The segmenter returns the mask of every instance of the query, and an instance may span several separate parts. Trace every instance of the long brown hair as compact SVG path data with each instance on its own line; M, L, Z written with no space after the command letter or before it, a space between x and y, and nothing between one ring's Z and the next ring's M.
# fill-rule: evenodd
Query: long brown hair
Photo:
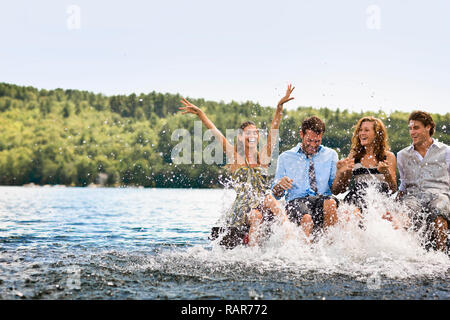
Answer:
M363 122L372 122L375 133L374 148L374 153L377 161L385 161L386 152L390 150L388 142L388 135L385 126L381 120L372 116L367 116L360 119L354 127L355 128L353 133L352 140L351 152L356 160L360 160L365 155L366 151L364 147L361 144L359 137L359 131L361 127Z

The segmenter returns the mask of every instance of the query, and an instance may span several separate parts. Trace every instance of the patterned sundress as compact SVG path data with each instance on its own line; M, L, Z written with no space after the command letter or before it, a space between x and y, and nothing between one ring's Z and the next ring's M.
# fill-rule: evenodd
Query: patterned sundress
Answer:
M260 167L250 167L246 159L246 165L235 170L232 175L232 183L236 192L236 198L231 208L228 212L225 220L228 227L243 227L248 226L247 215L251 210L257 208L261 210L267 190L269 190L269 180L267 172L267 168Z

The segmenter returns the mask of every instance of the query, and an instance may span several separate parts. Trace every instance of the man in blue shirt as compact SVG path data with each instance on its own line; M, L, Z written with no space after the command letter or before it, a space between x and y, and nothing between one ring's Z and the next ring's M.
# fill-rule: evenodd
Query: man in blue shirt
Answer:
M321 145L322 138L326 126L320 118L314 116L304 120L301 127L300 136L303 141L290 150L283 152L278 159L277 168L272 189L273 195L278 199L285 196L287 202L286 211L290 220L301 225L308 239L314 229L334 225L338 221L336 212L337 204L336 199L332 197L331 189L336 173L336 165L338 158L336 151Z

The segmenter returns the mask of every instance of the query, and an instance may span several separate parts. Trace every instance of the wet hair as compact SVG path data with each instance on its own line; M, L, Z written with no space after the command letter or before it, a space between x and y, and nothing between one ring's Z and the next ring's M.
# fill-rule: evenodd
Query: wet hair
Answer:
M360 160L365 155L366 151L364 147L361 144L359 137L359 132L361 127L364 122L372 122L375 133L374 148L374 153L377 161L384 161L386 158L386 153L390 148L388 142L388 136L386 128L383 122L379 119L372 116L367 116L360 119L354 127L354 131L353 133L352 140L351 153L353 153L355 160Z
M301 130L305 135L307 130L310 130L319 135L319 134L323 134L325 131L325 124L321 119L316 116L311 116L313 117L306 118L302 123L301 128Z
M429 131L431 137L434 134L436 125L435 124L433 120L431 115L429 113L422 111L413 111L409 116L408 121L419 121L426 127L428 124L431 127Z

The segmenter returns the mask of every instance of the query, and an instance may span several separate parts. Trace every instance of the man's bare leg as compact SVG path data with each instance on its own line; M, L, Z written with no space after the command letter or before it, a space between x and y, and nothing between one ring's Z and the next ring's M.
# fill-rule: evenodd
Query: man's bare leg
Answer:
M335 200L333 199L328 199L324 201L323 212L324 210L324 226L325 228L333 225L337 223L338 219L337 212L337 205Z
M448 224L446 220L442 217L437 217L434 221L433 231L436 239L436 249L439 250L443 251L446 249L447 243L447 238Z
M304 214L300 222L300 224L306 237L309 239L313 230L314 224L312 217L308 214ZM311 243L311 240L310 241Z

